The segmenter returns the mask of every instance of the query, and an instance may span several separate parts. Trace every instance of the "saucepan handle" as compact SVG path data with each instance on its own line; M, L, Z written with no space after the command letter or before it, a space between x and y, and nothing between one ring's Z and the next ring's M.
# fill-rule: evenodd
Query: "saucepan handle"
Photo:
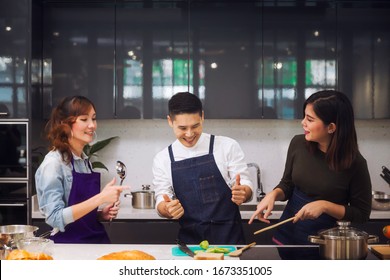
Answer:
M368 244L377 243L379 240L378 236L374 235L369 235L368 240L367 238L367 242Z
M308 238L309 241L316 244L325 245L325 240L321 238L318 236L309 235Z

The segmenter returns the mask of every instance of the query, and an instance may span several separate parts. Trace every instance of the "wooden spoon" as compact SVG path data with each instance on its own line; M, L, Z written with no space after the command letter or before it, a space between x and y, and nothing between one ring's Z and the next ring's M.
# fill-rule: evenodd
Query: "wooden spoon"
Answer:
M254 231L254 235L255 235L268 230L279 226L285 223L292 221L295 217L294 216L290 218L282 221L273 225L266 227L255 232Z
M253 242L249 244L240 249L230 252L228 255L233 257L237 257L241 255L243 251L257 244L255 243L257 242Z

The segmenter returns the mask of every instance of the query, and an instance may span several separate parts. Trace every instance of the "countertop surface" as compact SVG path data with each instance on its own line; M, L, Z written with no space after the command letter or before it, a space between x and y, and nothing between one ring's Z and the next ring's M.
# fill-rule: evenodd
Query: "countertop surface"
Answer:
M52 256L54 260L95 260L100 257L109 253L127 250L140 250L153 256L158 260L191 260L192 258L188 256L177 256L172 254L172 248L176 248L176 244L168 245L153 245L119 244L54 244L52 251ZM234 257L224 256L225 260L289 260L293 259L302 260L321 259L319 256L319 246L315 245L297 246L258 245L245 251L240 257ZM374 260L379 259L369 251L366 259L370 259ZM241 245L235 248L241 248Z
M117 219L129 220L134 219L134 220L141 219L139 220L146 219L154 220L157 219L167 219L158 215L155 209L136 209L132 207L130 198L121 197L121 208L118 214ZM32 201L32 219L44 219L43 215L41 214L39 210L36 196L33 196ZM390 211L382 211L372 210L370 218L373 219L390 219ZM249 208L254 208L250 210L241 211L241 215L242 219L247 220L251 217L255 209L255 205L250 205ZM272 212L270 219L279 219L282 213L281 209ZM278 208L283 205L282 204L278 204Z

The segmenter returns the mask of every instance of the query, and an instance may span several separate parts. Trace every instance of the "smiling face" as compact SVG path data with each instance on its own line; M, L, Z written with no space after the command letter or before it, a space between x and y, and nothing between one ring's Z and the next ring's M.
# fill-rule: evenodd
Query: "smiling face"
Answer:
M94 133L97 127L96 117L96 113L92 105L87 114L78 116L75 121L72 125L72 137L70 137L69 142L72 148L76 154L81 155L81 152L85 145L92 142Z
M173 128L173 131L177 139L186 147L193 147L198 141L202 133L203 129L204 113L201 117L197 112L192 114L177 114L174 118L168 117L168 121L169 125Z
M331 135L335 130L335 124L333 123L326 125L324 123L316 114L313 109L313 104L307 104L305 111L305 116L301 123L303 127L305 135L305 139L308 141L317 142L321 151L326 152L329 145L331 139Z

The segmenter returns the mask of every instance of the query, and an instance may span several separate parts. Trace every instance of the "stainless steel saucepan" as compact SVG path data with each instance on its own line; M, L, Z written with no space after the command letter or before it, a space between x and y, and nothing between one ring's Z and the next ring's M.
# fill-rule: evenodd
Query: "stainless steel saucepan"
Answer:
M338 227L326 230L320 231L317 237L310 235L307 239L311 242L320 245L320 256L325 259L336 260L351 260L366 259L368 252L368 244L375 243L379 240L378 236L372 235L354 228L350 227L350 222L346 221L337 221Z

